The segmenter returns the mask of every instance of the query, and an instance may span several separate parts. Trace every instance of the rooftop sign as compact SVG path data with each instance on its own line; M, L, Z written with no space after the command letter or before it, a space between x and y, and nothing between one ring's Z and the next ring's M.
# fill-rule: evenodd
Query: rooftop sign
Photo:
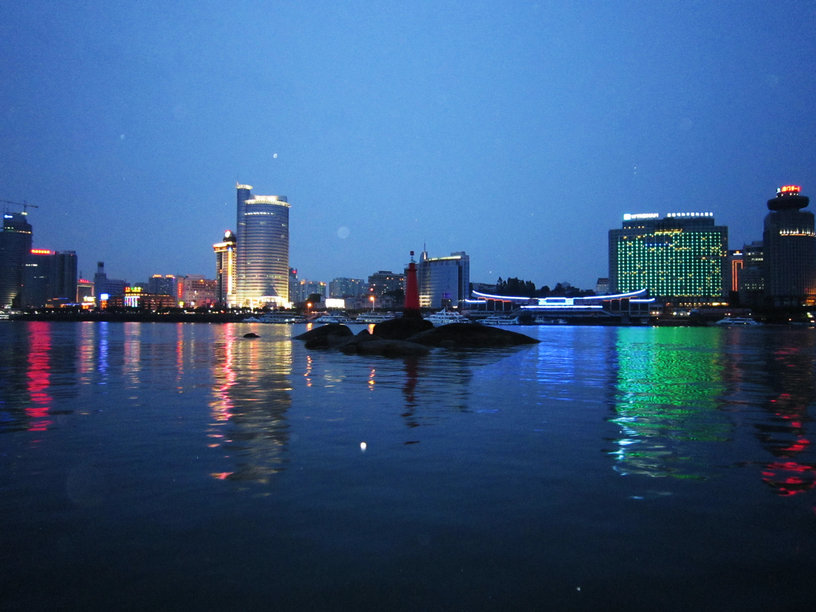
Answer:
M633 214L627 213L622 216L624 221L634 220L655 219L659 218L659 213L645 213Z

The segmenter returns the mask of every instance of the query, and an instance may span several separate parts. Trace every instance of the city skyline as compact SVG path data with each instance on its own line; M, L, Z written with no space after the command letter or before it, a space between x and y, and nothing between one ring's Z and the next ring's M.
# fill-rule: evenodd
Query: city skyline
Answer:
M215 3L139 4L96 3L67 7L37 1L0 7L6 88L0 95L4 199L39 205L29 212L36 247L77 251L80 269L87 278L101 259L117 277L142 281L155 273L215 275L211 244L234 226L234 182L250 181L260 193L285 193L292 202L290 264L305 278L365 277L378 269L401 270L411 251L468 252L473 282L490 282L511 275L542 285L565 281L589 289L606 271L606 233L625 213L708 210L728 229L731 250L761 238L765 203L779 185L797 184L813 192L812 156L816 135L811 109L816 90L812 69L816 8L800 3L722 5L642 3L514 4L417 3L408 8L351 3L335 7L275 3L221 7Z

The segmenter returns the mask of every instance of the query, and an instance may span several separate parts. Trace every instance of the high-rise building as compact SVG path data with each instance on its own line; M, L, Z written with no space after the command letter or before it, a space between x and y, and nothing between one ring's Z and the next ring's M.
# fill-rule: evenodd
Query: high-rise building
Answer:
M47 249L31 249L24 265L23 280L21 295L20 306L27 307L58 306L62 304L71 304L75 302L77 295L77 257L74 251L59 252Z
M621 293L647 289L652 297L656 297L667 303L684 306L695 306L724 302L728 292L728 244L727 227L715 225L712 212L689 212L685 213L670 213L663 218L657 213L624 215L622 228L609 230L609 275L611 291Z
M458 308L461 302L469 297L470 284L469 269L469 256L464 252L453 252L450 256L437 258L429 258L427 251L423 250L418 265L417 274L418 278L419 300L421 308L440 308L447 307Z
M404 291L405 281L405 274L398 274L391 271L380 270L368 277L368 294L373 295L378 298L389 294L398 293Z
M232 231L228 230L225 233L222 241L213 245L216 258L216 302L222 306L231 306L235 304L236 260L236 238Z
M3 216L3 225L0 234L0 308L19 307L21 294L25 261L29 254L32 246L32 226L27 222L27 212L15 213L5 212Z
M340 277L332 280L329 284L329 298L352 298L359 297L366 293L367 288L366 281L362 279Z
M765 282L764 259L764 247L762 241L755 241L744 245L742 251L742 266L738 273L737 288L740 305L756 307L764 305Z
M289 296L289 204L285 196L252 196L250 185L236 184L237 194L237 243L236 247L237 301L239 306L257 307L270 305L288 307L290 303Z
M814 215L810 212L801 210L809 205L809 198L801 195L801 188L792 184L778 188L776 197L766 202L770 211L765 218L763 235L765 280L765 292L768 305L775 307L794 307L806 304L813 305L816 301L816 233L814 229Z
M129 285L125 280L108 278L104 268L104 262L99 261L97 265L97 271L94 276L94 284L97 301L97 306L101 306L103 302L107 302L110 298L124 296L125 288Z
M177 298L179 294L178 283L179 279L176 278L176 276L168 274L168 275L155 274L148 279L147 288L147 293L155 295L168 295Z

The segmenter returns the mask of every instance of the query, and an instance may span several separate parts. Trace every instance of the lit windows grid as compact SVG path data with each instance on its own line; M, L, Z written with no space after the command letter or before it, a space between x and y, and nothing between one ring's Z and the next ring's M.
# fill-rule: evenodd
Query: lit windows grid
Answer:
M718 230L687 230L679 228L669 228L646 233L622 231L617 237L615 246L616 254L617 291L632 291L647 287L651 294L662 297L679 297L712 298L721 297L723 290L723 262L726 256L726 240L723 232Z

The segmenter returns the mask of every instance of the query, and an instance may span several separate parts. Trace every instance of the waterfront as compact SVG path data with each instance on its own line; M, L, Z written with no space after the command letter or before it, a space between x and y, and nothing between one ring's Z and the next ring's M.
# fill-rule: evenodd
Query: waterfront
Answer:
M816 330L788 328L683 328L543 326L520 329L542 341L535 346L485 351L435 351L428 357L398 360L309 350L290 337L306 326L247 324L50 323L33 321L0 323L0 514L2 521L0 608L7 609L600 609L809 609L811 580L816 564L816 454L812 446L816 367ZM262 337L244 339L250 329Z

